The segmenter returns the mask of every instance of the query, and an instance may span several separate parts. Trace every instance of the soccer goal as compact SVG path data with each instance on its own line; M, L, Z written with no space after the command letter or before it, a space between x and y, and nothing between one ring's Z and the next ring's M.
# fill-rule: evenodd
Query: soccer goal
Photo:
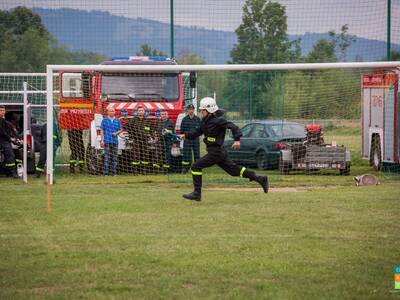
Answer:
M48 65L46 74L47 172L49 183L53 183L54 161L61 164L56 170L68 176L78 174L100 176L122 175L127 176L168 175L174 180L180 180L182 173L186 173L197 156L204 154L206 150L201 141L181 141L182 122L190 105L194 105L194 114L198 114L197 101L206 96L215 97L218 105L224 110L225 118L237 124L242 130L241 147L238 151L231 149L232 137L227 133L224 146L230 159L237 163L269 172L278 176L297 173L306 174L328 174L349 175L352 171L363 172L370 170L396 169L399 163L400 150L398 97L399 72L400 62L318 63L306 64L204 65L177 65L172 60L156 58L157 63L131 64L120 60L133 60L137 58L118 58L108 64L98 65ZM210 180L227 179L227 175L216 169L210 169ZM63 165L54 153L63 153Z

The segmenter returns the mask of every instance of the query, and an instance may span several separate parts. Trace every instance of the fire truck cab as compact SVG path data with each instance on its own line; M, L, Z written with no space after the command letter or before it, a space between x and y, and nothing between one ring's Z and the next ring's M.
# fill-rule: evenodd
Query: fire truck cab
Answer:
M89 163L94 154L101 150L100 139L100 126L103 118L107 113L107 108L112 107L123 124L130 118L134 117L137 112L137 107L142 106L145 110L147 117L158 118L160 110L166 110L171 121L175 124L179 116L183 114L186 105L196 100L196 73L185 74L176 71L160 72L128 72L122 70L124 65L176 65L176 60L159 56L132 56L130 57L114 57L110 60L102 63L104 65L121 65L121 71L110 72L100 71L92 71L75 73L59 71L60 99L60 113L59 117L60 127L65 130L89 130L89 140L86 152L86 159ZM120 134L118 147L119 153L127 147L126 134Z
M362 155L364 159L369 160L371 165L377 170L381 170L384 165L400 164L400 132L399 128L400 112L398 100L400 99L399 83L400 79L400 74L399 70L379 70L374 74L362 75L362 102L361 106L362 114Z

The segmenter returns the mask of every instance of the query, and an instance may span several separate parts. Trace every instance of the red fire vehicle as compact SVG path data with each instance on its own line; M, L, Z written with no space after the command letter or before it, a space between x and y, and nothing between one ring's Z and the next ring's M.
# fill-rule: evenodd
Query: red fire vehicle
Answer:
M113 72L98 71L78 72L67 72L59 71L60 113L59 117L60 127L65 130L89 130L89 140L85 159L89 162L101 154L100 135L100 124L109 107L116 109L116 114L124 123L127 118L135 117L137 106L145 107L147 117L157 117L160 110L167 110L171 120L175 124L178 118L184 111L184 107L195 100L196 73L185 74L176 71L160 72ZM109 61L103 62L103 65L120 65L122 70L124 65L176 65L176 61L169 58L157 56L150 57L142 56L135 56L131 57L114 57ZM126 138L120 136L118 148L120 153L127 148Z
M362 76L362 154L363 158L369 160L371 165L377 170L380 170L384 165L388 167L399 166L400 162L400 128L399 124L400 114L399 104L398 100L400 96L399 84L400 78L400 74L398 70L379 70L374 74L367 74Z

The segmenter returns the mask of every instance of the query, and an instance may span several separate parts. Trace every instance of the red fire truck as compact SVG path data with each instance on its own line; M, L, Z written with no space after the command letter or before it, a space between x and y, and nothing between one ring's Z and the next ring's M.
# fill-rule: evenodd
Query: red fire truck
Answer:
M123 125L127 118L134 117L138 106L145 107L146 115L152 118L157 117L160 110L168 110L169 118L175 123L184 111L184 107L195 100L196 92L196 73L185 74L178 72L114 72L94 71L75 73L60 71L59 76L60 102L60 113L59 117L60 127L65 130L89 130L89 140L86 152L86 159L89 169L97 164L101 156L100 133L100 125L108 107L115 108L117 117L121 118ZM114 57L109 61L103 62L103 65L158 65L175 65L176 61L169 58L157 56L149 57L139 56L131 57ZM126 139L121 135L118 146L119 154L127 147Z
M381 170L383 166L394 166L400 163L400 128L399 124L400 118L400 108L399 106L400 92L399 88L400 74L399 70L379 70L374 74L362 75L362 154L363 158L369 160L371 165L377 170Z

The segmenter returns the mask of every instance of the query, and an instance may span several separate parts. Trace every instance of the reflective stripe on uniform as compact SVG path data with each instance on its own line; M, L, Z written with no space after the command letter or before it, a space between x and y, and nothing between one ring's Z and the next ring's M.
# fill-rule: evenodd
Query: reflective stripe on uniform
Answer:
M182 161L182 164L184 165L188 165L191 163L188 161Z
M212 137L207 137L207 141L211 142L215 142L216 140L216 138Z
M141 161L141 164L146 165L150 164L149 163L148 161Z
M36 167L36 171L43 172L44 172L44 169L42 168Z
M150 131L150 127L146 127L148 126L144 127L145 132L146 131Z
M194 171L192 171L192 175L202 175L202 172Z
M153 167L159 168L162 167L158 164L153 164Z
M15 159L16 162L18 163L22 163L23 161L19 159Z
M240 177L243 177L243 174L246 169L247 168L243 167L242 168L240 172Z
M79 164L80 163L82 164L86 162L83 160L79 160Z
M76 163L78 161L74 160L69 160L69 163Z
M164 164L163 167L166 168L170 168L170 165L166 164Z
M5 167L11 167L15 166L15 163L7 163L6 162Z
M129 163L132 165L138 165L141 163L138 161L133 161Z

